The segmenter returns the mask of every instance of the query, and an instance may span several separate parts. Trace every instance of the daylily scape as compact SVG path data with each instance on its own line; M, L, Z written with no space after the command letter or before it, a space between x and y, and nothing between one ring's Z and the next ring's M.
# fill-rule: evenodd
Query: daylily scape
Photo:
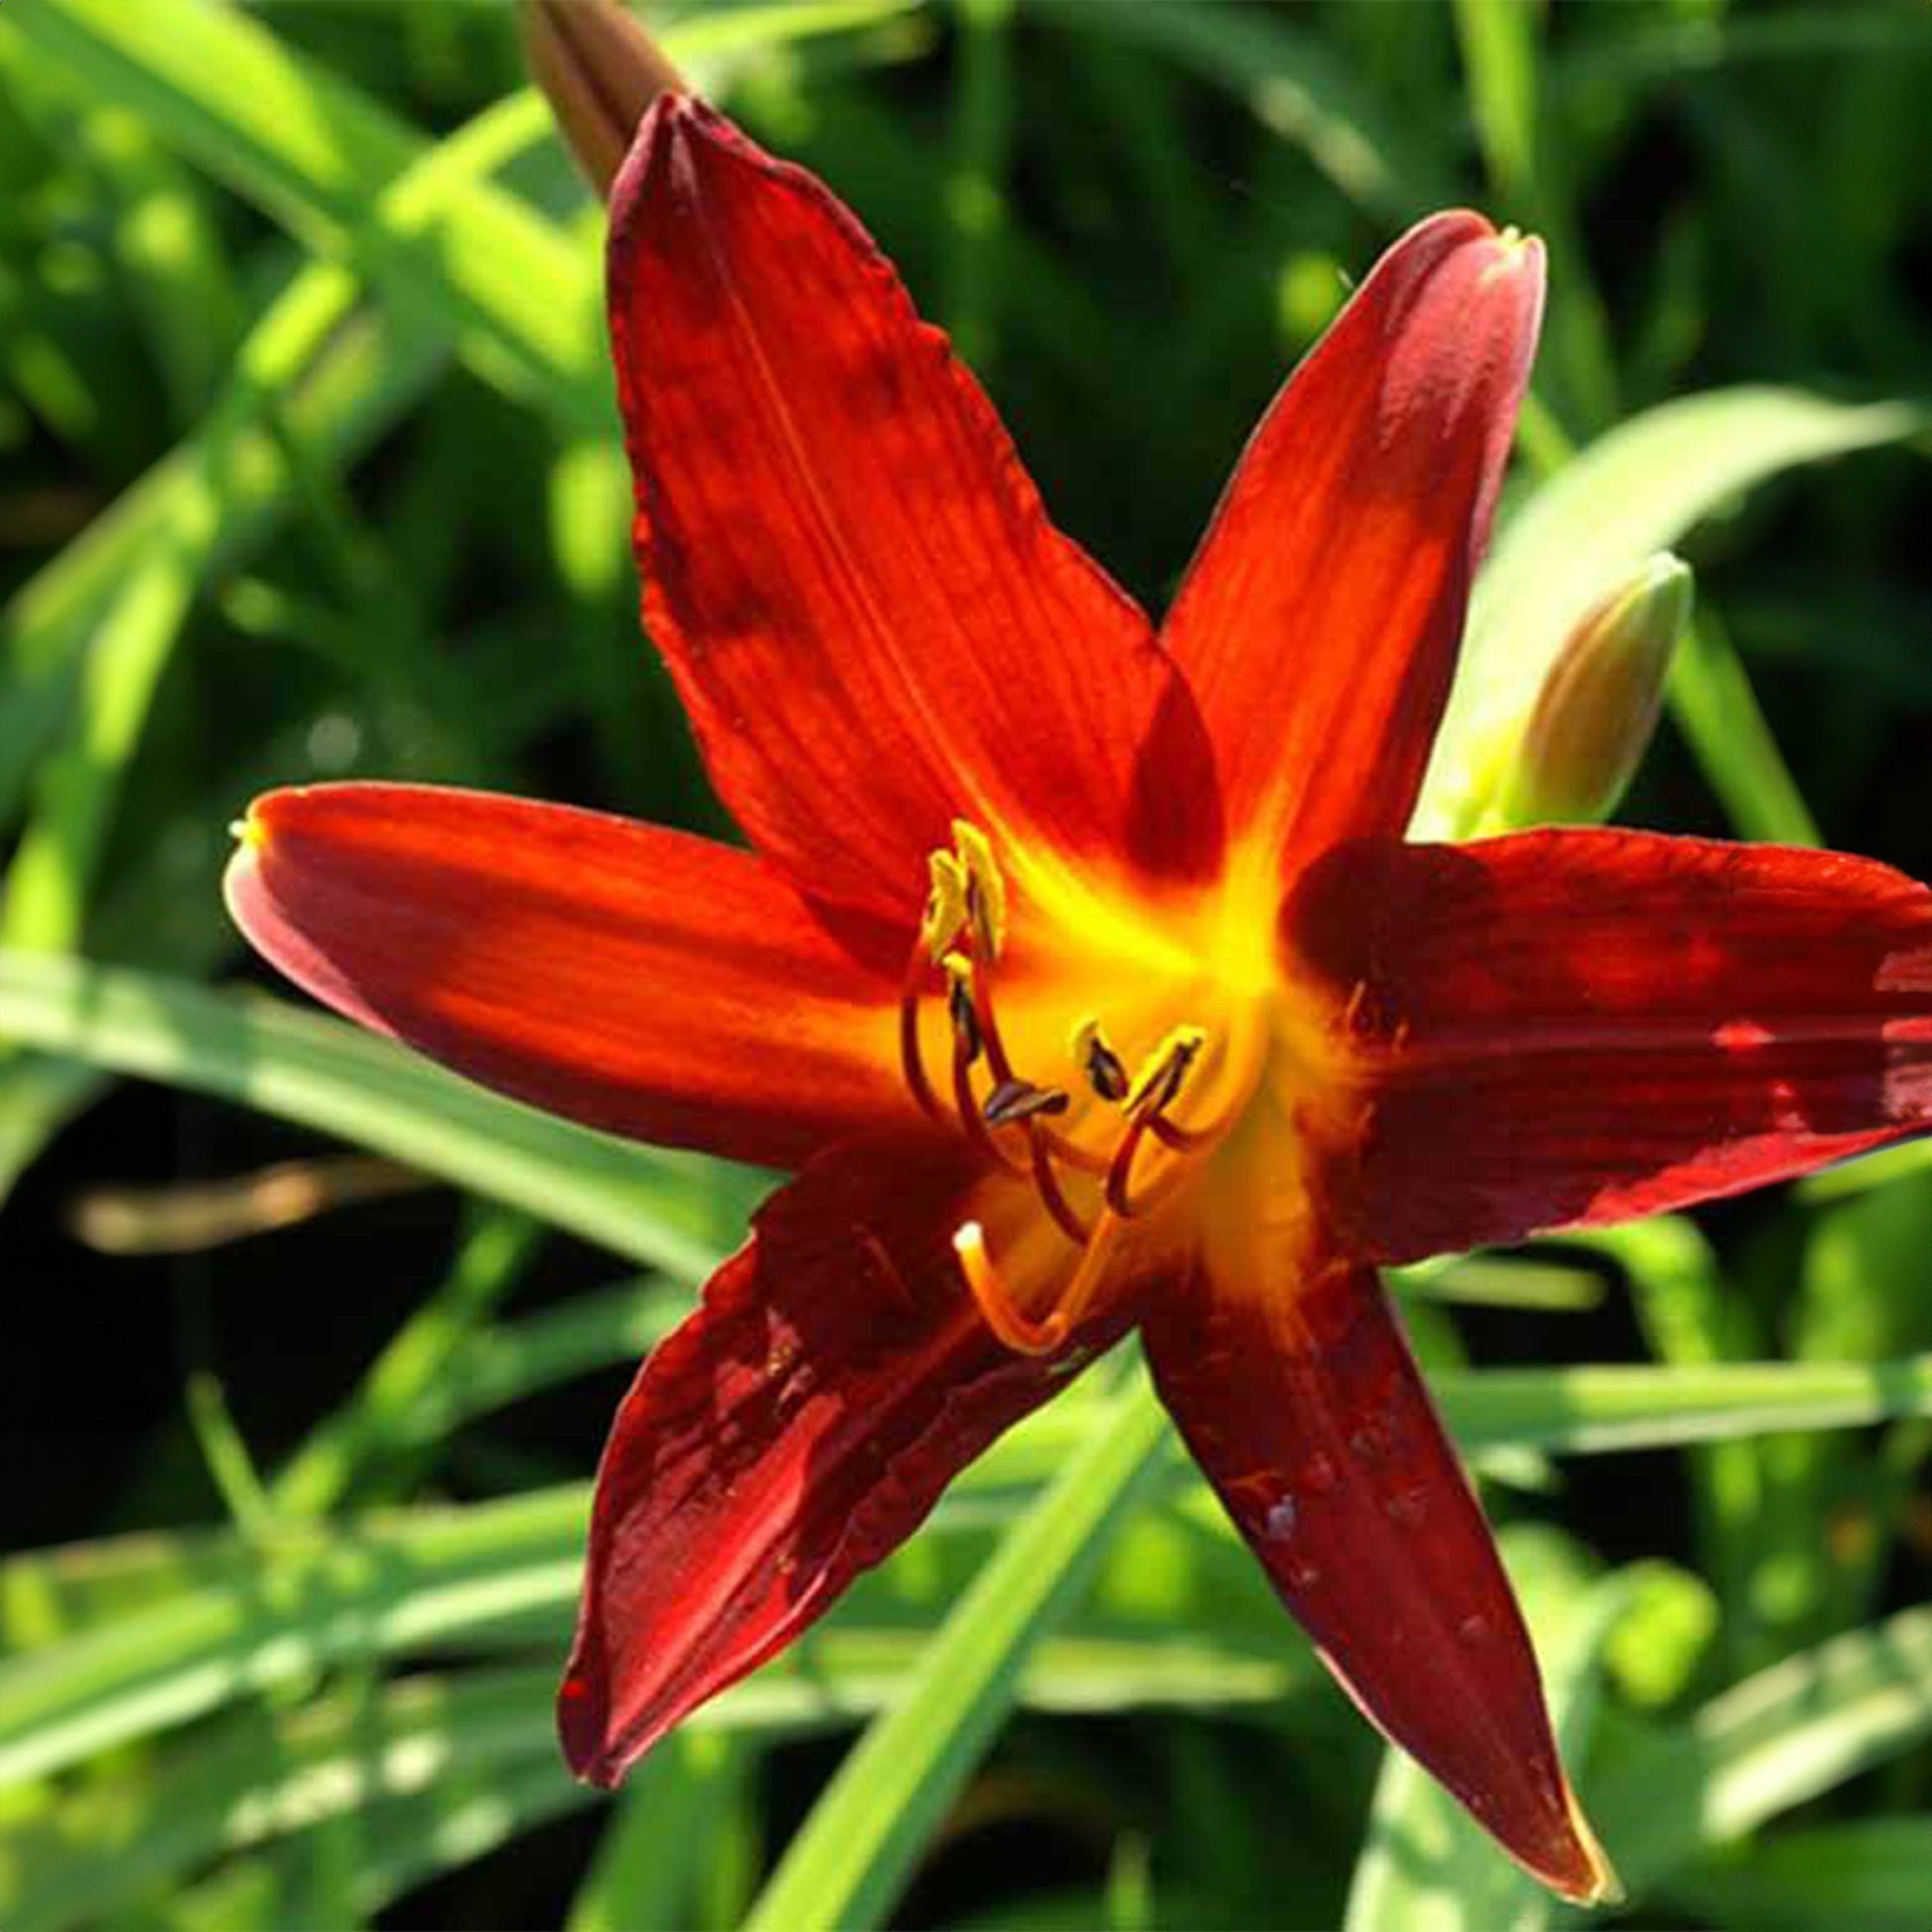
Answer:
M455 790L365 782L274 791L252 805L227 883L234 917L261 952L318 999L502 1092L611 1132L795 1170L624 1398L600 1468L581 1620L558 1707L571 1765L609 1784L684 1715L789 1643L921 1522L953 1474L1114 1341L1138 1328L1161 1398L1276 1588L1355 1702L1547 1885L1587 1902L1614 1888L1560 1766L1529 1642L1484 1523L1391 1311L1377 1265L1646 1214L1786 1177L1932 1128L1932 893L1876 862L1610 830L1538 830L1454 845L1406 843L1534 351L1545 282L1541 247L1463 211L1423 220L1388 251L1265 416L1161 629L1050 522L989 401L841 204L693 97L668 93L650 109L613 191L608 309L634 489L645 620L749 851L585 810Z

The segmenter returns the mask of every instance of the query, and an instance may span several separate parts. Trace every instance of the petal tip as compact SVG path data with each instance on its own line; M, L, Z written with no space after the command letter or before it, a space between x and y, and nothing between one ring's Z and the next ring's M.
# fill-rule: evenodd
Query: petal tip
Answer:
M633 1754L611 1749L608 1701L589 1676L574 1660L559 1686L555 1707L555 1720L560 1744L568 1769L581 1782L603 1790L615 1790L621 1782Z
M1586 1907L1608 1908L1626 1902L1627 1892L1586 1817L1573 1789L1565 1782L1564 1791L1569 1843L1564 1849L1568 1855L1560 1864L1537 1874L1567 1900Z
M1481 273L1481 282L1485 285L1498 280L1525 274L1534 274L1540 279L1544 271L1546 256L1545 246L1540 237L1523 232L1512 225L1507 225L1486 239L1488 258Z

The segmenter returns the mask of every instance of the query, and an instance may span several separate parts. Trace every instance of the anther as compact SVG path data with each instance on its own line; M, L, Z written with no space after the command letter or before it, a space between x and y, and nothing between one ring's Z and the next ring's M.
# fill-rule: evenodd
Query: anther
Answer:
M948 982L947 1004L949 1020L953 1029L957 1052L967 1066L976 1063L984 1048L974 992L972 967L966 960L956 953L949 953L940 961Z
M1073 1031L1070 1042L1071 1057L1084 1073L1094 1093L1103 1100L1116 1104L1127 1097L1131 1083L1125 1066L1108 1039L1098 1020L1090 1017L1079 1022Z
M1130 1086L1124 1103L1129 1114L1138 1117L1160 1115L1178 1095L1190 1069L1205 1043L1206 1035L1201 1028L1183 1025L1173 1030L1143 1061Z
M933 963L939 963L969 922L969 896L967 872L953 855L942 850L928 854L930 889L921 923L921 939Z
M963 818L952 821L956 857L954 862L964 884L966 903L977 955L988 964L997 958L1003 946L1007 922L1007 892L989 840L976 826Z
M983 1117L990 1126L1003 1126L1028 1120L1037 1116L1058 1116L1069 1110L1070 1098L1065 1091L1054 1088L1043 1088L1024 1079L1011 1078L999 1082L988 1095L982 1107Z

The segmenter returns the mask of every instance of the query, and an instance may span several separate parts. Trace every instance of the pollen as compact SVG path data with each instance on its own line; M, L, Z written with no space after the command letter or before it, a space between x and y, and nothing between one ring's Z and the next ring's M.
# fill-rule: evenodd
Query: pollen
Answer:
M933 963L942 963L949 949L967 927L969 916L967 874L953 854L939 849L928 856L930 888L921 923L921 939Z
M965 880L966 897L978 955L989 963L997 958L1004 944L1008 912L1006 886L989 840L979 828L966 819L955 819L952 824L957 866Z

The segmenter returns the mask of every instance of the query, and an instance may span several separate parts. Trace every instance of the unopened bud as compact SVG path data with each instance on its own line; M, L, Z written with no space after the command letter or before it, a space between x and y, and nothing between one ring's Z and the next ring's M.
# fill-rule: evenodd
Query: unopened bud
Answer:
M1549 671L1524 735L1499 814L1509 824L1600 822L1616 808L1655 732L1671 663L1692 608L1694 581L1690 567L1672 554L1658 553L1577 624Z
M618 0L520 0L519 11L528 66L552 108L567 145L598 194L607 198L646 110L660 93L688 90L679 72L636 20Z

